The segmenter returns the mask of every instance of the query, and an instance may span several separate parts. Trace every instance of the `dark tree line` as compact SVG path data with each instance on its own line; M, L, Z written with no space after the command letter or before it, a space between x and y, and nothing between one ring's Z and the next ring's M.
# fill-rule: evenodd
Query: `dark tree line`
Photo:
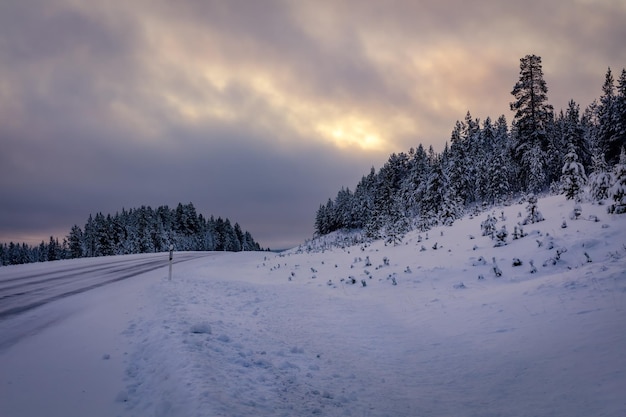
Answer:
M67 236L60 242L58 238L50 237L49 241L33 246L12 243L0 245L0 265L7 265L75 258L159 252L168 251L171 244L176 250L193 251L258 251L262 249L249 232L243 231L238 223L232 224L229 219L211 217L207 219L201 214L197 214L193 203L179 204L174 210L162 205L156 209L144 206L137 209L123 210L113 215L98 213L94 216L90 215L83 228L74 225Z
M612 170L619 162L620 151L626 143L626 69L616 83L609 68L600 99L596 100L581 113L579 105L571 99L566 110L556 114L547 101L548 85L544 82L540 56L528 55L520 60L520 78L510 93L515 97L509 106L515 114L510 128L504 116L500 116L495 122L489 117L483 121L473 118L468 110L464 121L457 121L443 151L436 154L431 146L427 152L421 144L407 153L393 154L377 173L374 168L353 189L342 188L334 198L319 206L315 220L315 233L321 236L340 229L363 229L370 238L387 237L390 242L396 242L410 229L426 230L435 225L450 224L470 208L502 203L517 195L550 191L562 191L568 196L578 196L589 172L607 191L615 180Z

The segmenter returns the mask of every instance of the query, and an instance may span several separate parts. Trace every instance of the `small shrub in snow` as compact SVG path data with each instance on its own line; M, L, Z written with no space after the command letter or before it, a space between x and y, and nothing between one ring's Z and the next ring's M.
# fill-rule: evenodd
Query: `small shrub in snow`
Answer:
M365 262L365 266L368 267L372 265L370 261L369 256L367 256Z
M437 250L438 248L438 244L436 241L435 243L432 247L432 249Z
M361 279L361 281L362 287L366 287L367 285L367 283L365 279Z
M356 283L356 279L352 276L349 276L346 282L349 284L354 284Z
M385 266L389 266L390 264L389 258L385 257L383 259L383 263Z
M487 261L485 260L483 256L480 256L473 264L473 266L484 265L486 265Z
M528 195L528 204L526 208L527 212L527 216L522 223L525 225L531 223L536 223L544 220L543 216L537 207L537 197L533 194Z
M503 225L501 229L497 232L495 234L496 239L496 243L495 245L496 247L500 247L506 245L506 239L508 235L508 233L506 229L506 225Z
M543 267L548 267L546 266L552 265L552 266L556 265L557 261L555 258L552 257L548 259L543 263Z
M586 261L587 263L591 263L592 261L592 260L588 253L586 252L584 252L585 258L586 256Z
M521 266L522 265L522 261L518 258L514 258L512 264L513 267Z
M394 285L398 285L397 284L396 278L392 276L391 278L392 284L392 285L396 286Z
M536 273L537 272L537 268L535 267L534 262L533 260L530 260L529 263L531 267L530 271L528 271L532 274Z
M485 279L483 275L481 274L479 274L478 279L479 280L484 280Z
M582 208L581 204L577 202L577 203L574 204L574 207L571 213L570 214L570 219L573 220L577 220L580 216L582 213Z
M486 220L481 223L481 228L483 237L484 236L488 236L491 238L493 238L496 228L497 219L496 218L491 216L492 215L488 215Z
M202 323L198 323L191 326L190 331L191 333L200 334L211 334L211 329L210 325L206 322L200 322Z
M566 252L567 252L567 248L563 248L558 248L556 251L556 257L555 257L557 261L560 260L561 255Z
M409 266L408 265L404 271L406 273L410 273L412 272Z
M567 225L566 220L563 220L562 225L561 223L561 228L567 228Z
M495 257L493 257L492 260L493 264L492 269L497 278L502 276L502 271L497 265Z
M453 285L453 288L458 289L464 289L468 288L463 284L465 283L461 282L458 284Z
M514 226L514 230L512 235L514 240L516 240L525 237L526 235L523 230L522 226L518 224Z
M425 246L422 245L420 249L420 253L421 252L427 251L426 250Z

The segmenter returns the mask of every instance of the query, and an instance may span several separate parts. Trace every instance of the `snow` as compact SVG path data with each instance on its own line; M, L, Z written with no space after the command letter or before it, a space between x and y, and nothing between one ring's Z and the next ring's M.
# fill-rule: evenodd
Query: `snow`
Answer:
M46 304L0 322L0 416L309 416L626 416L626 215L607 215L605 206L583 203L579 220L569 219L574 203L559 195L540 199L537 206L546 220L523 226L525 237L514 240L512 231L526 216L526 203L496 208L423 233L410 232L397 247L383 242L307 252L307 244L278 255L266 252L220 253L175 265L169 281L167 267ZM497 219L496 230L505 225L509 233L504 246L494 247L497 241L481 234L481 224L490 215ZM9 272L0 267L0 282ZM20 270L47 266L23 265ZM495 264L503 274L496 277ZM513 266L515 257L523 264Z

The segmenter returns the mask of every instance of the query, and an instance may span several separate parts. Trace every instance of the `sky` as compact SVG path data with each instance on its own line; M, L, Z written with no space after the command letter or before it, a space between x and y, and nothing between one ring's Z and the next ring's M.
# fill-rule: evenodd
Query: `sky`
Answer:
M511 123L510 93L519 76L519 59L529 54L541 55L550 104L558 111L572 98L584 108L599 96L608 66L617 76L626 65L626 2L619 0L404 0L147 0L92 2L76 0L0 0L0 241L36 244L52 235L63 238L74 224L83 227L90 213L112 213L130 208L193 203L199 213L227 218L242 225L262 246L274 249L292 247L312 236L316 209L343 186L353 188L371 167L380 168L392 153L405 152L421 143L441 152L455 124L469 111L475 119L505 115Z

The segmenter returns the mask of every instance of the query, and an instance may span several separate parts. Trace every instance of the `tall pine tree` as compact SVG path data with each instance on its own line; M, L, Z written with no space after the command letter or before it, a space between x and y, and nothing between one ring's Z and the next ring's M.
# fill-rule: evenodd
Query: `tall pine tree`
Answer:
M510 103L511 110L515 112L513 123L513 137L514 141L513 152L514 157L521 168L521 176L524 188L529 191L540 191L546 187L547 177L546 172L547 160L546 151L549 143L547 132L553 117L553 107L547 103L547 85L543 77L541 58L535 55L528 55L520 60L520 79L515 85L511 93L516 99Z

